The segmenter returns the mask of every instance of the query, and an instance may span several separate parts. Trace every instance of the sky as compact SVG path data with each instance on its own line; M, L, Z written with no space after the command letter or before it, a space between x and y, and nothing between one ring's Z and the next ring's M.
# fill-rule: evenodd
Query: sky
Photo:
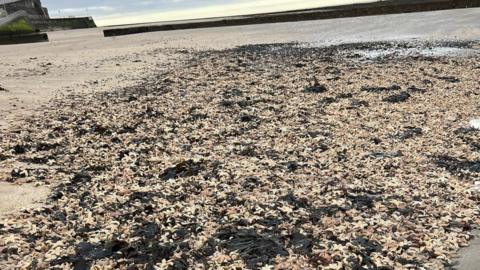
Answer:
M67 0L42 0L43 5L49 9L51 17L86 16L93 16L98 26L152 22L226 16L292 10L343 4L348 4L354 2L370 2L373 0Z

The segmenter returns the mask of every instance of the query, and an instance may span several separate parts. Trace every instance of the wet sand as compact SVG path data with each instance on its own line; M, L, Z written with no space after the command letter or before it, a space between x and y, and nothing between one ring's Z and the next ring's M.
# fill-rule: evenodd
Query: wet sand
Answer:
M297 42L306 42L318 45L368 41L414 39L428 40L449 39L471 40L480 39L480 23L478 19L480 8L474 9L456 10L343 19L233 27L177 31L165 33L151 33L112 38L102 38L102 28L48 33L51 41L47 43L9 46L2 46L0 54L4 64L0 66L0 85L9 91L0 93L0 123L3 127L19 116L31 113L32 109L37 108L60 92L95 91L103 86L107 89L114 87L120 87L119 83L136 80L152 66L160 62L152 56L152 52L164 49L185 49L192 51L214 48L219 49L248 44ZM154 57L167 57L157 53Z

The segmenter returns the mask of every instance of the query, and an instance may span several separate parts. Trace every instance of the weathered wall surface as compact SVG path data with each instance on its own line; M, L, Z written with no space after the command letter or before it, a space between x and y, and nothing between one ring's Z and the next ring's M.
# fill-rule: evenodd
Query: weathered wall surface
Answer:
M6 10L9 14L19 11L25 11L27 12L29 17L33 19L48 19L48 13L45 13L45 11L40 1L38 0L22 0L20 1L7 1L4 6L5 6Z
M34 23L36 28L41 31L54 31L63 30L76 29L95 28L96 25L92 17L80 17L76 18L65 18L51 19L43 21L35 21Z
M37 31L34 21L43 21L49 19L48 14L45 13L40 1L41 0L22 0L18 1L10 0L3 0L1 3L2 5L0 9L0 36L10 36L15 35L32 33Z
M31 34L20 35L8 36L0 36L0 45L6 45L17 44L30 43L45 42L49 41L48 35L45 33L35 33Z
M29 18L27 13L24 11L18 11L3 17L0 17L0 36L8 36L16 34L23 34L35 32L34 27Z
M8 36L36 32L41 32L61 30L89 28L97 27L95 23L91 17L70 18L50 19L46 8L42 7L42 4L40 0L22 0L18 1L12 0L3 0L0 10L0 36Z

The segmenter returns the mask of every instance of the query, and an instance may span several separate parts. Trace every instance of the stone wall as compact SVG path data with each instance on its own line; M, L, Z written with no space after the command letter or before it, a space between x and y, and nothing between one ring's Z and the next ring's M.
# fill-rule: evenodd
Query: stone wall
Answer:
M7 35L15 35L15 29L23 28L19 33L23 34L26 28L32 29L31 32L40 32L75 29L90 28L96 27L95 23L91 17L68 18L52 19L49 18L48 10L44 7L43 8L40 0L22 0L20 1L6 0L5 4L6 10L2 9L0 10L0 35L4 36ZM15 16L15 21L6 19L21 12L21 16ZM3 14L7 16L1 16Z
M58 18L40 21L34 21L35 26L38 30L47 32L48 31L68 30L72 29L76 29L95 28L96 25L92 17L78 17L74 18Z
M9 15L10 14L20 10L23 10L27 12L29 17L37 19L48 19L48 13L45 13L41 3L40 0L23 0L19 1L12 2L5 4L6 9Z

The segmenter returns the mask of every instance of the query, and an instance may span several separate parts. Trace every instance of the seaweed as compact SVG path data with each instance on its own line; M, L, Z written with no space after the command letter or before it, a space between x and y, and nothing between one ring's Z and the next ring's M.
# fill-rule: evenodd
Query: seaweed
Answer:
M395 84L392 85L388 87L378 86L362 86L361 91L373 93L389 92L392 91L400 90L402 89L399 85Z
M162 173L161 178L164 180L168 180L172 179L179 178L194 176L198 175L204 168L202 162L195 162L192 160L188 160L179 163L173 167L168 168Z
M399 103L407 101L411 96L408 92L402 91L404 92L402 92L398 94L392 95L384 99L385 102L392 103Z
M280 239L272 235L264 234L259 234L253 230L239 230L231 228L223 228L213 236L220 241L219 246L231 252L236 251L250 269L259 269L263 266L269 263L278 256L287 256L288 252L281 243Z

